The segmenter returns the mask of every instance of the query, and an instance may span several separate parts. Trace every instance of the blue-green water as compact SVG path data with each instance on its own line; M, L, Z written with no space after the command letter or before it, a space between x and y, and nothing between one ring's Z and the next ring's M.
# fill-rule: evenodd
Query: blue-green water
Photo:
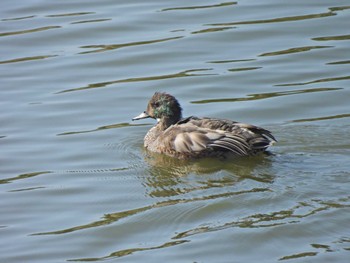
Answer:
M349 33L350 3L346 1L293 1L289 3L274 0L225 2L207 1L85 1L81 0L61 1L36 0L14 1L2 1L0 15L0 212L0 262L59 262L74 261L155 262L348 262L350 246L350 118L349 102L350 94L350 37ZM177 97L184 109L184 115L213 116L255 124L271 130L279 142L271 149L272 155L228 161L210 160L187 162L149 156L143 149L143 137L153 124L152 120L130 122L132 118L145 109L148 100L155 91L166 91Z

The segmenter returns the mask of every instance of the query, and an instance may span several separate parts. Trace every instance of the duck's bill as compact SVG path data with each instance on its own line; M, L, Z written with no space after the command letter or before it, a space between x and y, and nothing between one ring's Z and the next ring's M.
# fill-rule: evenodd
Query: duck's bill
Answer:
M133 118L132 117L132 121L137 120L148 118L150 117L146 112L142 112L141 114Z

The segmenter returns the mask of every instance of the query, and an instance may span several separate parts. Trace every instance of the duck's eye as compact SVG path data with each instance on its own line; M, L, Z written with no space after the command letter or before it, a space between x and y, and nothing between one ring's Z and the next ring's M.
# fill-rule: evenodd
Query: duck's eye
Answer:
M154 107L156 108L160 106L160 103L158 102L154 102L153 104L153 108Z

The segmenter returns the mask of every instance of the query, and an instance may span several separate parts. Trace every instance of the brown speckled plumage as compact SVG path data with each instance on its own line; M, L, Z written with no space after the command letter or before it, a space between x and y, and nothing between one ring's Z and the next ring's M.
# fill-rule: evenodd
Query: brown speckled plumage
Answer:
M229 154L237 156L250 156L266 150L276 140L270 131L264 129L253 125L241 123L223 119L190 117L182 119L182 110L177 100L171 94L156 92L149 101L146 111L133 119L134 120L151 117L158 120L157 124L149 130L144 139L144 145L147 150L164 154L174 157L182 159L196 158L210 156L221 156Z

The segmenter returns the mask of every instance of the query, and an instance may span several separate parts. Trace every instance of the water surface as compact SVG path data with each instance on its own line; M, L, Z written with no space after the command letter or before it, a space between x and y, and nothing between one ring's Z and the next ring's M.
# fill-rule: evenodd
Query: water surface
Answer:
M3 1L0 13L0 59L1 89L0 112L0 212L0 257L2 262L62 262L101 261L126 262L182 262L348 262L350 246L349 216L350 196L350 133L349 89L350 83L350 36L349 32L350 6L348 1L294 1L290 3L273 0L223 2L199 1L63 1L28 0L24 1ZM259 125L272 131L279 142L271 149L272 155L226 161L209 159L183 162L166 157L151 155L143 150L143 136L155 123L151 120L131 122L131 118L144 110L148 100L155 91L166 91L178 97L186 115L221 117Z

